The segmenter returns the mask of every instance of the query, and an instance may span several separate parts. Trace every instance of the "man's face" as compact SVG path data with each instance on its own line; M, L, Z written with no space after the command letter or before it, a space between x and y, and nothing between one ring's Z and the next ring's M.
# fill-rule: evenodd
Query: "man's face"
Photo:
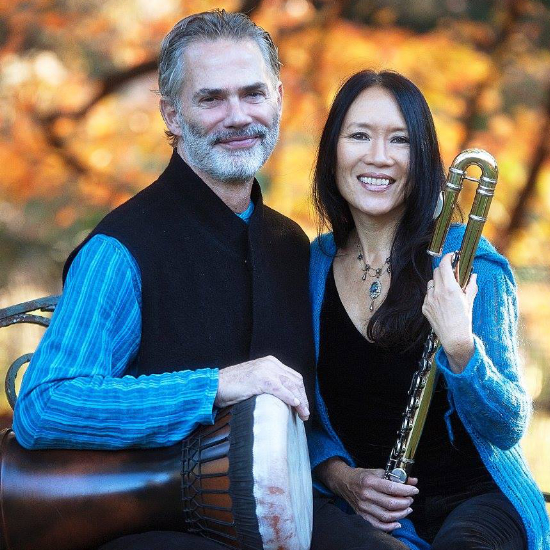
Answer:
M265 162L271 153L277 141L281 109L282 89L266 63L257 44L252 41L217 40L193 43L184 51L184 65L185 77L180 97L181 111L176 113L176 132L171 129L176 135L181 135L178 145L178 152L192 167L218 181L237 183L250 180Z

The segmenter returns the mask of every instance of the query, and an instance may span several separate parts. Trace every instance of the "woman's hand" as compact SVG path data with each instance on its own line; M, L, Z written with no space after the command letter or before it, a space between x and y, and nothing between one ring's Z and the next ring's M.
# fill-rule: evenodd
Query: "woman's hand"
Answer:
M449 253L443 257L439 266L434 270L433 279L428 282L427 291L422 310L439 339L449 361L451 369L456 373L462 372L474 353L474 342L472 328L472 312L474 299L477 293L477 275L473 273L464 291L459 286L451 263L453 254Z
M400 527L398 520L402 519L412 512L411 506L414 496L419 493L415 486L417 482L417 478L409 478L406 485L383 479L384 469L373 469L351 468L339 458L334 458L328 460L317 467L317 473L320 478L333 492L347 501L357 514L361 516L375 527L386 532L390 532Z

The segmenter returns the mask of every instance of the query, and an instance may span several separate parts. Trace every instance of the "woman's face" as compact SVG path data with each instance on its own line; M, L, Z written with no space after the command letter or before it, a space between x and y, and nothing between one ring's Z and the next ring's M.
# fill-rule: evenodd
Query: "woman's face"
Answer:
M336 180L339 191L349 205L352 213L379 219L396 220L403 215L410 155L408 134L406 124L400 109L391 92L379 86L373 86L363 91L351 105L344 119L337 145L337 161Z

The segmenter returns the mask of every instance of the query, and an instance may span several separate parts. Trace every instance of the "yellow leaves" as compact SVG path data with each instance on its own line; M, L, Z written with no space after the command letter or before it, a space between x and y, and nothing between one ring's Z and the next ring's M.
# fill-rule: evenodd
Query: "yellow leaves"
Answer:
M379 9L374 12L373 17L374 22L378 25L384 26L388 26L392 25L396 22L398 15L396 11L392 7L387 6Z
M483 92L479 100L479 106L483 112L488 113L492 113L501 109L502 105L502 99L499 90L493 87L490 87Z
M90 35L91 36L100 36L111 31L110 22L105 16L99 14L95 17L87 22L86 28Z
M102 170L108 167L111 162L113 158L112 154L108 149L104 148L98 148L91 153L89 158L91 166L99 170Z
M538 197L542 204L541 205L543 211L548 212L550 211L550 165L547 163L545 167L541 171L539 176Z
M137 111L129 115L128 121L128 125L131 131L137 133L141 133L145 132L150 128L151 124L151 118L147 112L141 111Z
M494 56L486 54L497 36L497 27L485 21L470 21L460 2L448 3L450 11L463 14L459 19L450 16L429 32L419 33L397 26L400 8L357 4L356 9L375 24L371 26L343 19L330 1L317 10L310 0L262 0L253 19L273 33L283 62L282 77L285 93L281 138L273 157L264 170L271 184L266 200L312 230L308 198L312 166L321 129L338 87L352 73L367 68L394 69L410 77L425 94L435 118L442 154L447 165L454 158L466 133L463 121L475 89L487 79L490 83L478 99L472 144L490 149L501 165L501 179L487 231L492 236L505 225L525 179L542 118L533 104L513 98L524 107L510 107L510 90L521 96L531 93L524 82L547 82L550 52L542 49L535 53L530 43L536 39L537 26L526 20L523 36L513 37L511 48L499 54L506 60L500 73ZM158 113L157 98L149 91L156 86L154 74L132 82L99 102L82 117L71 118L101 89L97 79L116 70L121 71L157 56L161 39L175 21L191 13L221 7L233 12L241 7L241 0L166 0L162 5L148 0L116 0L97 3L94 10L85 10L72 3L70 12L61 10L55 1L32 1L16 4L15 30L35 26L41 33L41 47L24 51L13 41L12 54L2 56L0 67L0 100L7 104L0 113L0 189L11 200L23 202L38 197L57 197L69 190L84 207L104 208L121 201L156 178L170 152L163 135L164 126ZM530 209L539 218L550 206L549 171L544 168L539 181L539 202ZM47 116L56 112L50 144L35 115ZM70 228L71 210L60 210L52 223Z
M30 172L27 159L21 156L7 148L3 147L0 150L0 189L3 197L18 200L26 198L26 195L21 192L25 187L25 182L30 180L32 176Z
M66 27L68 20L67 16L58 12L48 12L43 16L41 20L43 25L48 28L54 30L58 30Z
M515 125L513 119L509 116L503 113L499 113L490 118L489 123L489 131L496 137L502 139L506 139L511 138L515 129Z
M55 134L61 138L65 138L69 137L72 133L76 131L77 124L75 120L67 117L59 117L53 124L53 130Z
M96 178L91 177L83 180L79 185L79 190L82 196L82 200L89 206L101 207L106 206L111 204L111 201L113 192L107 182L100 181Z
M55 218L55 222L59 227L63 228L67 228L71 226L76 220L77 214L75 207L71 206L67 206L56 212Z
M87 136L93 140L96 139L102 139L117 132L117 125L113 125L113 120L117 120L113 117L116 107L116 98L110 97L105 100L102 104L91 110L86 119L85 128Z
M281 29L291 28L297 25L311 22L315 16L315 11L308 0L263 0L260 6L254 17L255 22L275 37Z

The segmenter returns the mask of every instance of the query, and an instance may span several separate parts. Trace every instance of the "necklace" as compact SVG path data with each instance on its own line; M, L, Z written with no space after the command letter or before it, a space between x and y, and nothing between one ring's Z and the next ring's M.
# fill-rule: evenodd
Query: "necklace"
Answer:
M373 312L375 299L379 297L382 291L382 285L379 279L386 265L386 273L391 273L390 257L387 257L383 265L377 268L372 267L372 266L364 261L364 253L360 241L358 241L357 244L358 252L357 259L362 265L362 272L363 270L362 280L365 281L368 275L375 278L376 280L372 282L369 288L369 296L371 300L369 311Z

